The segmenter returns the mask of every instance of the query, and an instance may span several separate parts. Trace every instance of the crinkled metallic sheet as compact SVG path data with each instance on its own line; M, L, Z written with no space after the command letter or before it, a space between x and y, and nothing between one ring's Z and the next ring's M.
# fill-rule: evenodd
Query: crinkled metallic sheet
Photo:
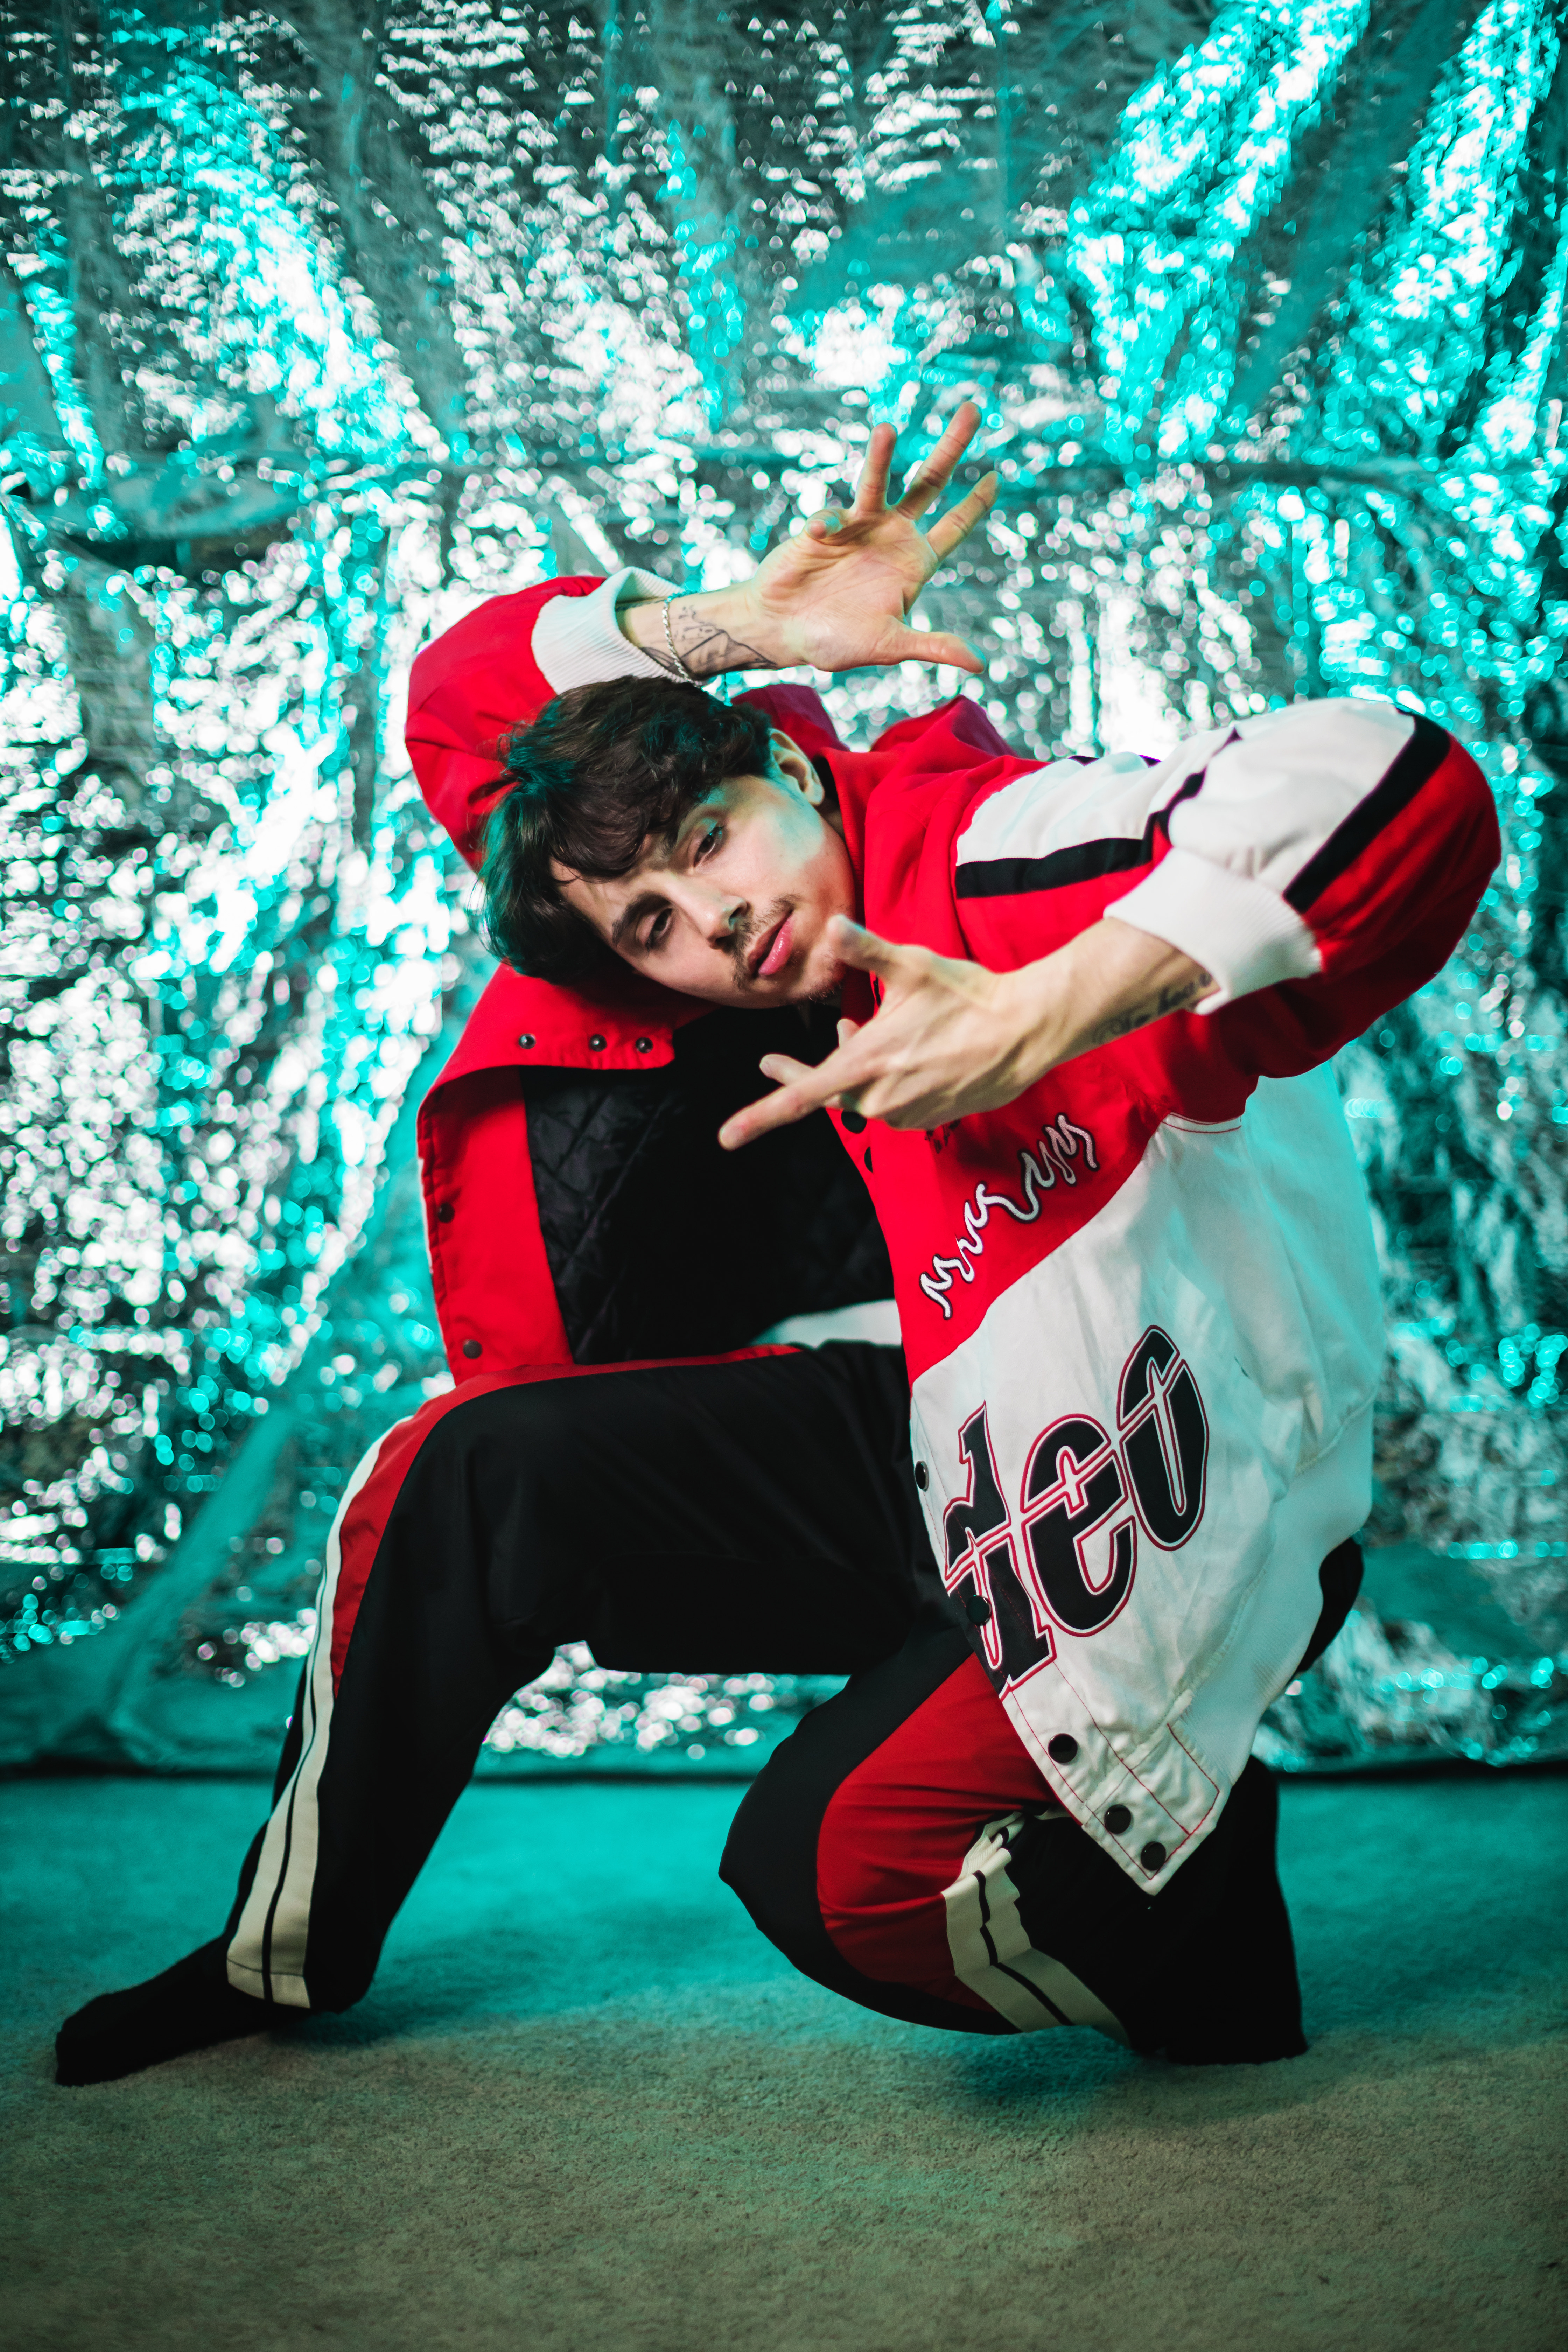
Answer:
M0 282L0 564L6 603L0 821L3 1230L0 1755L192 1769L267 1766L288 1708L331 1503L358 1451L444 1379L410 1170L410 1111L481 975L463 874L423 816L399 742L400 687L418 639L495 590L631 558L692 585L729 579L848 478L873 415L922 436L963 394L979 399L1004 488L993 526L928 601L986 652L985 707L1025 746L1164 748L1184 730L1305 693L1386 694L1449 725L1482 757L1502 814L1507 859L1449 970L1342 1057L1342 1083L1378 1216L1391 1333L1366 1601L1326 1660L1270 1713L1260 1744L1286 1769L1457 1756L1511 1762L1564 1752L1563 1356L1568 1353L1564 921L1568 458L1562 445L1568 77L1553 0L1254 0L1094 11L1052 0L786 10L629 5L232 7L12 5ZM497 1723L484 1769L752 1769L815 1686L625 1678L568 1656ZM844 730L865 732L936 690L905 672L831 688Z

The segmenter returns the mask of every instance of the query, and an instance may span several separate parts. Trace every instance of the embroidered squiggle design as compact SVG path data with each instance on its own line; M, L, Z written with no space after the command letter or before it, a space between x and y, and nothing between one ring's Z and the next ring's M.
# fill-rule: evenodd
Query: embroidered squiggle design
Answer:
M990 1190L983 1179L963 1209L963 1232L954 1239L955 1256L933 1254L931 1272L919 1276L919 1286L939 1307L944 1319L952 1319L951 1290L955 1275L968 1284L975 1280L975 1261L984 1251L984 1234L994 1209L1004 1211L1018 1223L1035 1223L1042 1212L1044 1194L1055 1187L1059 1178L1070 1186L1076 1185L1079 1171L1074 1163L1081 1157L1089 1172L1097 1171L1100 1164L1091 1133L1060 1114L1042 1129L1038 1145L1019 1151L1021 1203L1005 1192Z

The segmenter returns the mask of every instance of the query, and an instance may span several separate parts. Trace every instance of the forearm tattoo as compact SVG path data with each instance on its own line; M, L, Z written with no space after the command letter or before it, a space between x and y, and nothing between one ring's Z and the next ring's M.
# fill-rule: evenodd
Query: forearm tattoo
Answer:
M1143 1002L1108 1017L1089 1033L1086 1045L1092 1046L1117 1039L1192 1003L1213 989L1215 982L1211 973L1201 970L1183 981L1172 982Z

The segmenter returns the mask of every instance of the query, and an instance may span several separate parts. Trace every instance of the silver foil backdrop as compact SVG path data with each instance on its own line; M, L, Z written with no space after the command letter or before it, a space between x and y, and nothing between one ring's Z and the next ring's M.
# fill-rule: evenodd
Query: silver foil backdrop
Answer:
M6 612L0 826L4 1339L0 1342L0 1759L221 1769L268 1763L288 1709L330 1510L353 1458L384 1423L444 1383L411 1170L411 1113L483 976L463 873L423 815L399 741L402 686L416 643L489 592L631 559L693 585L732 578L852 473L871 418L891 415L917 443L962 396L979 400L1004 488L993 526L927 601L989 657L977 694L1021 746L1163 750L1185 728L1306 693L1386 694L1451 726L1483 760L1501 809L1507 859L1454 965L1342 1058L1342 1081L1380 1223L1391 1337L1366 1605L1264 1726L1262 1752L1287 1768L1447 1754L1510 1761L1563 1753L1568 1098L1568 697L1556 673L1568 618L1563 305L1568 268L1568 68L1554 0L1147 0L1120 11L1037 0L780 8L651 5L49 4L7 5L0 273L0 565ZM571 1654L497 1723L484 1769L749 1769L813 1688L608 1675ZM840 682L828 698L852 736L955 685L904 672Z

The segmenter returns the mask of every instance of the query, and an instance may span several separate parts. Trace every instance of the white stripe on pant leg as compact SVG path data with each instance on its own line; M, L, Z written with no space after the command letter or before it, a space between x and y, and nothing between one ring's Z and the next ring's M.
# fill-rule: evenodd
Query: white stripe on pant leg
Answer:
M1064 1965L1034 1948L1018 1914L1016 1892L1006 1870L1011 1858L1007 1839L1022 1826L1026 1816L1017 1812L986 1825L964 1858L959 1876L944 1892L949 1947L956 1977L1023 2032L1065 2026L1089 2026L1124 2044L1129 2038L1117 2018Z
M303 2010L310 2007L303 1972L319 1843L318 1790L330 1743L333 1707L331 1661L334 1604L341 1567L340 1532L349 1506L368 1479L392 1429L363 1458L343 1494L329 1537L315 1629L300 1702L304 1714L300 1759L268 1821L255 1877L226 1958L228 1982L243 1992Z

